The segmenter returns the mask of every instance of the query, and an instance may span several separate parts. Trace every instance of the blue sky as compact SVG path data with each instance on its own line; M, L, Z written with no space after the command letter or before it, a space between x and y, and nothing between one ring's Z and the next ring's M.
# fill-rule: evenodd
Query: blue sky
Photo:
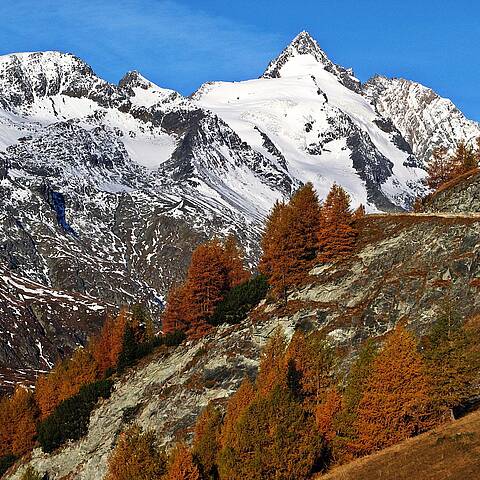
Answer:
M433 88L442 95L450 98L470 117L480 121L480 96L478 92L480 73L479 51L480 35L480 2L476 0L340 0L270 1L258 0L224 1L214 0L191 1L182 0L0 0L0 54L22 51L57 50L72 52L87 61L99 75L116 83L126 71L136 69L157 84L178 90L185 94L191 93L203 82L211 80L241 80L259 76L267 65L300 30L307 29L333 60L347 67L353 67L358 77L363 81L376 73L413 79Z

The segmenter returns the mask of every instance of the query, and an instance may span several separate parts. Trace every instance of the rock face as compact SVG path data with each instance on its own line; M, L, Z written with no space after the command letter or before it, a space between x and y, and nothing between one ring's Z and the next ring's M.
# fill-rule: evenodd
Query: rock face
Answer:
M311 180L323 198L334 180L349 191L355 206L363 202L369 211L406 209L422 188L420 181L425 173L413 139L407 137L395 114L397 107L410 115L409 102L386 109L383 89L370 89L366 97L352 72L333 63L305 31L272 62L262 78L246 82L206 84L191 99L157 86L137 72L130 72L115 86L96 76L90 67L73 55L56 52L21 53L0 57L0 269L6 276L51 293L39 296L47 326L56 325L49 335L37 333L45 329L28 304L15 311L16 291L0 281L0 298L4 299L0 355L0 368L14 365L41 370L97 329L105 310L97 310L97 320L76 323L78 332L73 336L54 303L58 296L77 298L103 306L146 301L157 319L166 290L184 273L194 246L212 235L238 234L252 264L258 256L258 240L263 220L275 200L288 197L300 184ZM445 138L453 141L463 134L452 124L444 123ZM430 122L421 120L420 128L429 129ZM69 326L78 317L71 311ZM28 330L34 333L27 342Z
M427 212L451 212L455 213L470 212L480 212L480 173L478 170L469 173L454 182L447 188L442 188L426 199L423 210Z
M438 214L420 216L400 214L366 217L359 226L362 232L356 253L342 263L314 268L304 287L290 296L287 308L272 304L259 306L244 324L236 327L222 327L198 342L180 346L172 351L160 352L116 381L113 397L101 403L91 416L88 435L80 441L69 445L49 456L36 449L30 462L39 472L48 472L52 480L68 477L86 480L101 479L106 471L107 459L120 432L131 422L155 429L163 444L169 443L175 436L189 431L201 409L211 400L221 402L236 390L245 375L255 377L261 347L277 326L281 326L289 338L295 329L320 329L326 333L329 340L351 358L361 341L367 337L380 338L401 320L419 334L425 333L434 321L443 300L452 299L457 311L466 318L479 313L478 281L480 277L480 219L465 216L447 217ZM25 467L21 467L18 471L7 478L19 479Z
M404 321L420 335L426 332L448 299L455 302L455 307L462 317L467 318L480 312L477 283L480 278L480 218L458 217L401 215L374 218L368 217L360 224L363 231L359 251L347 261L333 266L322 266L311 271L316 281L298 292L294 297L300 305L304 304L314 317L322 318L324 331L339 345L350 348L369 337L381 336L390 330L400 321Z
M24 379L31 381L35 376L35 370L49 370L55 360L71 353L76 346L85 342L87 332L97 331L107 311L115 311L116 306L100 302L91 296L74 293L67 293L46 287L42 284L26 280L13 274L0 266L0 326L4 340L0 345L0 356L3 360L4 369L0 373L1 383L8 385L9 381L16 376L15 371L23 371Z
M440 146L453 149L459 141L474 142L480 135L480 124L467 119L459 109L448 99L442 98L432 90L416 82L399 78L390 79L380 76L375 76L363 85L363 94L370 100L380 115L391 120L410 146L418 159L425 163L429 161L433 149Z

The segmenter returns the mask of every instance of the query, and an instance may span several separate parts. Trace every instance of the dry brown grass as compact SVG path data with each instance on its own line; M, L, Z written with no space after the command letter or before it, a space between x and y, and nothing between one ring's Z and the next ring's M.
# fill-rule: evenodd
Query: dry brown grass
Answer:
M457 480L473 480L480 479L480 411L476 411L459 420L451 422L426 433L379 452L334 469L329 473L316 477L322 480Z

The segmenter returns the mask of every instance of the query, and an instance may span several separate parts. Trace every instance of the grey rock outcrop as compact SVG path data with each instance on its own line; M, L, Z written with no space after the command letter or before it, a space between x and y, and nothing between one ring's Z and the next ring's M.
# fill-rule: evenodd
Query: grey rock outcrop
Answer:
M428 212L448 212L457 213L480 212L480 172L478 171L469 174L454 182L450 187L441 189L433 194L424 201L423 211Z

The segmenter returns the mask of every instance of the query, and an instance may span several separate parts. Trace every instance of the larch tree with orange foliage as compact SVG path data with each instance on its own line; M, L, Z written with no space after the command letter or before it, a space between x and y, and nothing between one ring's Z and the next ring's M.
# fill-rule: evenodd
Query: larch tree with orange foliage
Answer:
M91 340L87 348L78 348L71 357L59 362L47 375L42 375L36 380L35 397L41 412L41 418L43 419L50 415L62 401L78 393L81 387L103 377L117 367L120 355L122 351L125 332L130 315L127 309L122 309L116 317L107 317L99 335Z
M48 374L40 376L37 380L35 391L35 398L40 410L42 420L51 414L62 401L78 393L81 387L96 380L99 375L99 369L94 357L87 349L79 348L74 352L73 356L58 363Z
M332 349L326 341L324 335L319 332L313 332L307 335L301 332L296 332L294 335L286 353L285 360L288 366L288 380L290 388L302 401L307 409L313 412L318 405L324 401L327 391L331 388L334 383L334 353Z
M282 223L282 217L283 217L288 206L283 202L276 201L266 220L261 241L262 255L259 262L259 271L268 278L272 277L274 264L279 251L279 247L278 243L281 238L281 234L280 227Z
M185 285L178 285L171 288L168 294L167 299L166 306L162 316L162 329L164 335L178 331L186 332L188 328L187 317L186 310L187 312L187 294Z
M61 363L61 368L59 373L61 378L59 391L60 399L63 400L75 395L79 391L81 387L94 381L98 378L99 374L98 367L94 358L88 349L82 348L76 349L71 358L66 360Z
M195 432L192 448L192 452L199 465L203 478L217 478L216 459L217 455L220 450L220 439L222 420L222 414L211 402L201 413L197 419L195 427Z
M360 204L358 208L353 212L352 219L355 221L365 217L366 213L365 206L362 204Z
M221 244L217 239L203 244L196 248L192 255L191 263L189 268L185 285L186 291L186 319L188 323L188 329L187 334L192 337L198 337L202 336L209 331L210 327L207 322L208 318L212 315L217 304L222 300L224 295L228 288L228 272L225 266L224 259L224 252Z
M431 424L431 390L423 361L417 350L417 343L413 335L404 326L399 325L387 339L382 350L374 360L372 372L365 389L357 411L357 419L355 425L358 441L356 446L359 453L366 454L385 448L426 430Z
M283 387L287 387L287 366L285 362L285 355L287 347L287 342L283 331L278 327L267 343L264 348L260 359L259 370L257 378L256 387L259 394L265 396L275 387L279 385Z
M163 478L163 480L201 480L200 472L194 461L192 453L186 444L182 443L178 443L174 448L170 455L167 474Z
M352 214L350 206L350 197L346 191L339 185L333 184L321 209L320 222L320 227L318 231L318 251L317 260L321 263L329 263L349 255L354 249L357 232L352 225Z
M427 176L425 180L425 185L434 190L449 180L453 173L453 165L447 155L447 150L440 146L433 151L430 161L427 166Z
M260 271L267 276L270 284L277 295L285 299L289 289L293 286L299 284L306 275L313 264L316 255L318 239L316 234L319 227L319 219L320 205L312 184L309 182L298 190L294 194L287 205L277 203L268 218L262 241L263 254L259 267Z
M227 271L228 281L228 289L235 287L249 280L251 273L245 266L245 256L234 235L229 235L223 243L224 257L224 263Z
M310 477L312 470L317 463L322 454L322 439L316 429L313 418L307 414L288 389L277 385L265 396L260 395L249 405L239 418L235 426L235 435L232 440L219 454L218 463L220 478L231 480L285 479L305 480Z
M157 446L155 434L151 431L143 432L141 428L137 426L133 426L121 434L119 441L108 459L108 471L106 476L106 480L131 480L135 479L144 480L150 480L163 479L166 472L166 467L167 459L165 453Z
M172 333L179 330L185 332L191 337L201 337L209 331L210 326L207 322L226 293L231 289L245 282L251 277L251 273L245 266L244 255L234 236L230 234L223 243L216 239L200 245L194 250L185 282L171 289L168 296L165 310L162 316L162 328L164 333Z
M116 317L107 316L99 336L92 340L91 349L92 353L101 374L104 375L109 371L116 368L118 363L119 357L123 347L123 342L128 316L127 309L122 309Z
M220 440L220 446L223 448L230 444L234 443L235 430L235 426L238 420L247 407L252 403L256 396L256 391L254 386L248 377L242 382L242 383L237 392L229 398L226 412L221 431Z
M433 151L431 160L427 166L427 176L424 182L429 188L436 190L444 184L478 167L480 160L480 137L476 142L476 146L470 145L463 141L457 144L455 151L449 155L448 150L442 146Z
M39 412L35 402L33 393L25 387L20 385L15 390L13 394L9 397L5 397L0 403L0 456L12 455L21 456L32 449L35 443L36 431L36 423Z
M479 158L478 153L473 145L469 145L465 142L460 142L452 156L453 170L453 176L461 175L478 167Z
M335 387L326 392L325 399L316 407L315 416L317 428L323 437L327 442L332 442L337 434L336 419L342 409L342 396Z
M13 431L10 412L10 398L7 396L5 396L0 399L0 457L12 455L12 441Z
M290 238L290 243L288 252L292 262L291 269L292 282L298 282L311 265L316 255L318 241L316 233L319 226L319 222L320 204L312 183L308 182L294 193L289 203L289 208L292 213L288 227L291 233Z
M333 455L336 461L344 463L353 459L356 454L355 445L357 442L357 431L355 425L358 418L358 408L371 374L373 363L377 354L377 347L375 343L372 339L368 339L361 348L355 361L349 371L342 394L342 409L336 416L335 420L336 434L333 447Z

